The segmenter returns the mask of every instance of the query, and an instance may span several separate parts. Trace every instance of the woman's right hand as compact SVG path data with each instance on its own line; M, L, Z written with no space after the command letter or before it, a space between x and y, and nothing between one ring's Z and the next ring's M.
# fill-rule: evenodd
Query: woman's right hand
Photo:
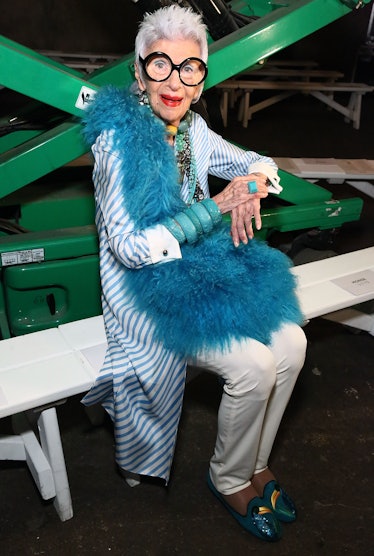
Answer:
M262 225L260 210L260 199L252 199L238 206L231 211L231 234L234 245L238 248L240 242L247 244L249 239L253 239L254 235L253 226L254 223L256 230L260 230Z
M235 177L219 194L211 198L218 206L222 215L230 212L238 206L251 200L264 198L268 196L268 191L266 183L268 178L263 174L256 174L258 173ZM255 181L257 185L257 193L249 193L248 184L251 181Z

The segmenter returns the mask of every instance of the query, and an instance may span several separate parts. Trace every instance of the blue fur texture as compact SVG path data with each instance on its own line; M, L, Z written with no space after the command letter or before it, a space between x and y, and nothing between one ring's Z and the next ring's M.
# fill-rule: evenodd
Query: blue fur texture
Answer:
M272 334L285 322L302 323L303 319L295 293L295 280L290 270L290 260L278 250L269 247L266 243L254 240L237 248L233 247L229 224L223 223L210 234L206 234L194 245L181 245L182 259L163 264L145 266L140 270L123 269L126 286L135 299L138 310L145 313L155 326L156 337L170 350L183 356L192 356L202 351L213 349L227 350L234 339L253 338L268 344ZM186 207L179 197L178 175L173 151L164 139L164 126L147 107L140 106L128 92L108 87L98 94L86 117L85 126L85 137L91 144L102 130L114 129L115 144L122 158L124 201L137 230L154 224Z
M180 187L178 181L178 172L173 150L165 141L165 125L153 115L149 107L139 105L135 96L125 89L120 89L110 86L100 90L93 103L86 112L84 122L84 135L89 145L93 144L100 133L105 130L114 130L114 145L122 155L123 192L127 210L135 225L135 232L162 221L166 216L171 216L186 208L186 204L180 199Z

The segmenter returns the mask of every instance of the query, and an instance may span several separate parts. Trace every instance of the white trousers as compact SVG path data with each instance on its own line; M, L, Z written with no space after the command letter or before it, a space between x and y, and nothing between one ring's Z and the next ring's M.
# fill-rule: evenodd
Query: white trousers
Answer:
M201 367L218 375L224 380L223 392L218 414L218 429L215 450L210 462L210 472L212 481L219 492L228 495L239 491L248 486L253 475L265 469L268 464L268 460L282 417L305 359L306 345L305 333L298 325L286 324L278 332L274 333L270 345L265 345L253 339L234 343L229 353L213 352L199 356L189 363Z

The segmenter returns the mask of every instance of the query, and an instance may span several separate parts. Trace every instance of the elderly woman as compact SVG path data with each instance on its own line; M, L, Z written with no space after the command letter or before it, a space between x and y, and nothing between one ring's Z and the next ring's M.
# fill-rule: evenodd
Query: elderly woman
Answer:
M93 145L96 222L99 236L103 310L108 346L101 374L82 402L88 405L101 402L113 420L116 444L116 460L122 473L159 477L168 482L181 410L187 362L216 374L222 380L223 390L218 416L218 433L208 475L208 487L245 529L264 540L273 541L281 537L280 521L293 521L297 515L294 505L268 467L268 460L280 422L305 357L306 341L299 324L303 321L294 292L295 286L286 256L253 238L252 221L261 228L260 200L268 195L270 179L277 186L277 169L272 159L233 146L209 128L203 118L189 109L199 99L208 70L206 29L198 14L174 4L145 16L137 35L135 49L136 86L129 91L108 87L99 92L89 109L85 123L86 138ZM228 183L222 192L210 199L208 174L224 178ZM221 219L227 213L232 219Z

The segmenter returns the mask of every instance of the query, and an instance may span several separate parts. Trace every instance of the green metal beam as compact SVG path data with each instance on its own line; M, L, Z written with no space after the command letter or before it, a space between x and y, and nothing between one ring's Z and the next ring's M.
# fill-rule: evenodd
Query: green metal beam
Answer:
M37 136L42 132L38 130L21 130L19 131L15 131L8 134L0 137L0 153L3 153L9 151L14 148L23 143L24 143Z
M316 31L352 11L339 0L302 0L291 2L286 6L279 8L233 33L226 36L212 44L209 51L209 73L206 86L211 87L241 72Z
M279 194L279 198L287 202L298 205L303 203L304 204L327 201L332 198L332 193L326 189L289 173L279 169L278 171L283 191Z
M134 53L129 54L118 61L98 70L90 75L89 81L80 73L62 64L52 60L0 35L0 84L10 89L72 115L81 117L83 108L75 106L80 98L82 87L86 87L95 91L101 86L109 83L124 86L131 83L134 79L133 64Z
M78 116L82 113L80 109L75 107L75 103L81 89L87 83L78 72L74 71L14 42L0 36L0 84L8 88L71 114Z
M0 194L1 198L17 190L64 165L87 151L81 136L81 124L71 121L67 121L53 129L48 131L13 149L4 153L0 157Z
M6 49L12 50L13 49L26 57L29 57L33 59L48 63L51 66L53 66L73 75L81 76L81 73L73 68L67 67L63 64L59 62L49 58L27 47L1 35L0 36L0 41L1 49L5 49L3 54L4 59L0 53L0 59L5 61L6 55Z
M337 228L341 227L344 223L360 219L363 202L362 198L351 198L342 200L331 200L322 202L286 207L276 208L267 210L263 209L261 216L264 230L268 229L277 230L282 232L314 228L325 229Z

